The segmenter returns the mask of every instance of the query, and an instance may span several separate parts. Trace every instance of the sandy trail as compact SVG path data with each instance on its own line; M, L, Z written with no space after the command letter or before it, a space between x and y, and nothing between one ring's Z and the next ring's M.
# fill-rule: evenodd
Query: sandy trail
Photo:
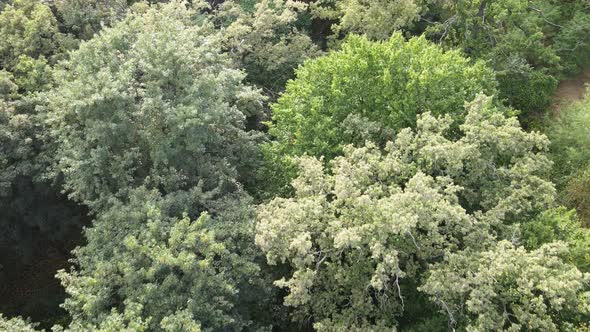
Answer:
M584 97L587 85L590 84L590 67L581 73L573 77L563 81L561 81L553 97L554 101L552 108L557 114L564 106L570 105L573 102L581 100Z

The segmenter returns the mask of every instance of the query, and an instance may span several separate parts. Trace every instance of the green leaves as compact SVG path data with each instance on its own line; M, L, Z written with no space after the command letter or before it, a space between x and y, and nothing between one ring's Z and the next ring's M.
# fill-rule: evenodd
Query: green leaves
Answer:
M421 15L428 9L428 4L432 1L418 0L397 0L393 1L373 0L366 1L352 0L322 0L315 3L312 8L314 15L320 18L332 20L336 20L338 23L333 24L332 29L335 37L344 33L354 33L366 35L369 39L376 40L384 40L388 39L397 31L410 28L419 20Z
M260 115L263 98L259 91L243 84L245 73L232 68L232 60L221 53L217 36L209 22L198 19L199 10L188 8L184 2L173 2L159 7L153 7L142 14L130 14L126 19L82 45L57 71L57 87L48 94L47 123L57 151L53 170L56 177L63 174L66 189L73 198L89 206L97 218L86 232L88 244L76 251L76 268L59 274L69 296L64 305L73 318L70 330L109 331L118 329L156 331L242 330L263 330L272 322L270 282L261 271L259 253L253 249L253 215L249 199L242 187L259 160L258 143L262 137L259 132L245 130L245 122Z
M159 10L153 9L143 14L132 15L112 29L108 29L73 53L70 60L60 66L58 86L49 96L47 124L52 128L52 137L59 146L55 167L65 174L66 188L74 198L91 205L105 200L112 195L122 197L128 189L144 184L167 193L199 186L206 191L224 190L237 179L247 179L258 155L255 143L261 138L258 133L245 131L246 118L260 115L262 98L258 91L242 84L244 73L231 68L231 61L220 53L218 44L210 25L193 23L194 12L180 3L172 3Z
M413 294L432 264L440 261L450 253L464 250L481 251L493 246L499 239L512 237L516 231L513 223L545 209L553 202L554 188L543 176L550 163L545 154L548 142L541 134L523 132L516 119L507 119L493 105L490 98L479 96L466 107L468 112L458 137L449 134L453 122L451 116L437 118L428 113L418 116L416 130L404 129L399 132L395 141L387 143L383 151L371 143L358 149L350 145L344 148L344 155L333 160L328 171L324 169L323 161L307 156L299 158L300 174L292 183L295 191L293 198L277 198L259 207L256 243L265 252L269 264L289 264L293 271L290 276L276 281L276 285L289 290L284 304L298 308L297 315L311 315L316 318L316 328L328 330L334 321L344 330L393 329L404 319L405 306L414 299L406 294Z
M22 332L32 332L39 331L35 329L36 325L22 319L20 317L8 319L4 317L0 314L0 329L5 331Z
M54 55L58 56L63 51L62 47L64 45L65 36L59 32L57 21L49 7L43 3L36 0L16 0L11 4L7 5L0 14L0 38L3 42L0 45L0 67L4 69L12 70L16 65L20 56L25 55L35 59L43 56L48 59L55 60Z
M536 250L528 252L523 248L516 248L508 241L502 241L488 251L478 252L469 251L450 254L443 263L435 265L424 284L420 289L430 295L433 300L438 303L448 315L451 325L464 328L469 331L573 331L590 317L590 287L590 274L583 274L572 265L565 263L562 258L567 254L567 247L561 242L544 245Z
M246 9L237 1L225 1L216 9L214 19L219 26L223 49L229 54L239 67L245 69L249 81L263 88L274 100L283 89L288 79L292 78L294 70L307 58L313 57L320 52L310 38L301 27L301 17L305 14L306 6L303 2L279 0L267 0L257 1L252 11Z
M172 198L161 198L157 193L139 189L131 195L129 205L116 204L110 209L101 214L87 233L88 245L78 251L79 272L73 270L70 275L62 272L61 277L71 297L66 302L66 308L82 322L100 322L110 314L111 309L140 305L142 310L137 313L140 317L149 318L148 330L161 330L159 324L167 325L167 317L171 311L182 316L181 311L186 310L185 315L209 327L223 328L234 324L238 326L245 323L234 319L230 313L237 290L232 277L241 278L231 270L231 255L221 242L217 241L211 227L210 217L205 213L195 221L186 216L180 219L170 216L169 204ZM122 303L118 303L117 298L121 299Z
M436 115L448 114L459 123L465 114L462 108L465 101L473 99L480 92L495 93L494 75L481 63L471 64L456 51L446 52L422 38L414 38L407 42L398 33L387 42L371 42L363 37L351 37L341 50L308 62L297 71L297 78L288 84L286 91L273 106L273 122L269 124L269 134L276 140L264 147L270 175L274 173L273 181L280 185L286 184L285 179L291 178L292 170L288 158L307 154L317 157L324 156L328 161L341 154L345 144L365 144L365 138L374 139L378 145L392 138L392 134L401 128L415 125L417 115L428 111ZM371 124L370 134L356 134L365 123Z

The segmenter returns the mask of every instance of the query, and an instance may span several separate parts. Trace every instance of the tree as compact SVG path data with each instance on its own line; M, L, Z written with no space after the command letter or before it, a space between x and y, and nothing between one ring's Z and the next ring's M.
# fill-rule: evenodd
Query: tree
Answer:
M254 219L248 198L238 194L212 199L203 198L214 194L209 193L183 192L162 196L157 191L137 188L125 202L113 202L111 208L100 214L86 233L88 244L76 251L76 268L68 273L62 271L59 275L69 295L64 305L73 318L72 331L78 331L75 326L93 326L89 331L99 330L104 322L122 315L134 323L141 322L148 331L187 331L180 326L202 327L206 330L252 331L272 323L268 302L274 297L257 262L258 254L252 247ZM168 327L178 325L174 330Z
M410 30L415 23L420 20L421 16L427 14L429 0L396 0L392 1L376 0L363 1L359 0L320 0L313 3L312 7L312 11L317 18L332 20L338 22L332 25L333 39L342 34L349 33L362 34L373 40L387 40L397 31L402 30Z
M61 0L54 3L64 27L78 37L79 39L88 40L104 26L110 26L120 19L124 17L128 8L128 3L133 1L121 0L91 1L86 0Z
M174 2L160 11L153 9L144 14L133 14L116 26L106 30L71 54L71 59L61 64L57 77L57 88L48 95L47 123L51 128L51 136L57 147L55 155L55 171L63 173L66 189L74 199L97 208L110 197L125 197L127 191L143 185L168 193L200 186L205 191L217 188L222 192L235 186L235 182L247 182L259 156L257 144L262 134L244 129L247 118L259 116L263 99L258 90L243 84L244 73L231 68L231 61L221 53L210 23L196 24L198 11L184 8L184 3Z
M0 46L0 68L11 71L22 61L20 56L25 56L25 61L31 58L36 59L46 59L53 64L68 47L68 41L65 35L60 33L58 27L58 23L51 10L48 6L37 0L15 0L5 7L0 14L0 38L3 42Z
M431 295L432 299L439 304L448 315L451 326L471 331L572 331L590 318L590 274L581 273L575 266L565 263L563 257L567 255L567 246L559 242L543 245L539 249L528 252L523 248L515 248L509 241L502 241L488 251L480 252L469 251L449 254L442 263L435 265L421 289Z
M55 176L63 175L66 189L73 198L89 206L96 218L85 234L88 244L75 252L76 268L59 274L69 296L64 305L73 318L70 330L144 329L149 331L222 330L234 331L263 329L272 323L270 304L273 298L258 251L254 249L253 216L250 200L242 188L257 164L260 156L257 144L262 137L259 132L245 130L246 119L259 115L264 100L259 91L243 84L245 74L233 68L231 60L222 54L215 29L200 13L196 2L190 9L180 0L152 7L144 13L131 13L123 20L82 45L56 72L58 86L47 95L46 120L55 144Z
M269 125L269 135L276 140L264 146L269 171L263 175L277 185L277 191L284 191L295 170L288 158L305 154L318 157L323 156L327 162L341 153L343 146L350 143L363 144L367 139L382 144L393 136L396 131L407 126L414 126L418 114L429 111L436 115L449 114L458 123L465 114L462 108L465 101L473 99L480 92L495 94L495 82L493 73L480 62L472 64L457 51L446 52L422 38L414 38L406 42L400 34L396 34L387 42L371 42L363 37L350 37L341 50L307 62L296 71L296 79L288 84L285 92L273 106L273 121Z
M413 307L416 290L432 263L439 262L450 253L466 249L482 251L495 245L497 239L517 239L518 221L529 218L553 203L555 192L552 184L545 179L551 163L545 155L549 141L541 134L524 132L515 118L506 118L494 107L490 98L479 96L470 106L459 137L454 139L450 132L453 121L450 114L436 118L429 113L419 115L415 132L410 129L401 130L394 142L388 143L383 151L371 144L361 148L345 147L344 156L332 160L330 170L325 170L322 161L311 157L300 157L300 176L292 182L295 192L294 198L277 198L259 207L256 242L266 255L269 264L288 264L293 270L286 278L275 281L275 285L286 289L285 305L297 308L298 315L311 316L318 330L392 330L403 318L405 306Z
M587 226L590 222L590 203L589 199L590 177L590 139L587 128L590 123L590 96L563 109L560 113L548 127L548 134L552 141L551 154L556 166L553 172L553 179L560 191L560 199L562 203L572 208L576 208L581 218Z
M6 299L0 305L0 311L13 315L34 316L40 320L56 318L45 316L56 311L62 291L54 292L53 274L40 264L49 258L50 246L58 252L66 252L72 249L71 239L79 233L86 218L86 210L69 201L62 195L59 181L46 181L43 175L48 164L47 149L44 139L46 131L37 108L43 102L40 93L49 89L53 83L52 64L65 57L66 51L74 46L75 42L59 30L59 24L47 2L36 0L3 1L0 16L0 96L0 211L0 236L2 264L11 268L2 282L6 289L19 289L25 283L30 288L35 288L27 278L34 279L36 284L49 283L44 297L30 296L26 306L19 306L19 311L15 312L14 300L25 300L29 294L19 295L12 299ZM35 266L35 273L20 277L30 265Z
M571 67L573 59L579 59L578 54L584 57L584 39L571 40L578 37L588 28L586 22L589 15L587 4L584 0L564 1L558 2L547 0L531 2L524 0L498 1L464 1L441 1L438 9L439 19L428 27L425 32L430 38L450 47L461 47L469 55L477 59L486 59L498 73L500 97L506 99L510 105L524 112L525 115L545 110L549 105L558 80L565 67Z
M535 250L546 244L557 241L561 241L567 244L569 249L566 261L577 266L582 272L590 272L590 229L583 226L576 214L576 210L568 210L563 207L546 210L532 220L522 223L521 227L523 240L523 246L528 250Z
M26 321L19 317L8 319L4 317L0 313L0 330L4 331L19 332L34 332L38 331L36 328L36 324L33 324L28 321Z
M263 0L255 3L253 10L249 10L236 1L230 0L222 3L214 12L214 17L220 29L223 47L237 64L247 72L249 81L261 87L273 98L283 89L287 80L292 78L294 70L307 58L316 56L319 52L310 38L300 26L301 17L306 9L306 5L301 2L278 0Z
M393 1L373 0L321 0L313 3L312 11L316 17L334 21L332 40L350 33L360 33L373 40L387 40L396 31L402 31L407 35L425 35L428 39L449 49L460 48L470 57L487 61L497 74L500 96L512 106L522 111L524 116L541 112L549 106L552 95L562 74L578 70L587 63L588 57L586 37L590 27L590 8L585 0L561 1L544 0L532 2L525 0L493 1L449 0L397 0Z

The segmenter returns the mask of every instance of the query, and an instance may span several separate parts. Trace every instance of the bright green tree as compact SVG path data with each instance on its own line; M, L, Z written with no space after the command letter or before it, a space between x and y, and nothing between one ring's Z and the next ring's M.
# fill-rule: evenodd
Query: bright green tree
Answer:
M349 33L360 33L373 40L386 40L397 30L410 35L425 35L431 40L448 48L459 48L474 59L484 59L498 74L500 97L526 114L543 111L551 102L551 97L563 73L570 73L586 65L589 61L587 36L590 29L590 8L585 0L560 1L546 0L535 1L521 0L494 1L490 0L395 0L391 1L375 0L321 0L313 3L312 10L316 17L330 20L336 23L332 26L333 40Z
M341 154L343 146L350 143L363 144L367 139L381 144L392 138L395 132L401 128L414 125L418 114L431 111L434 115L450 114L454 120L460 121L465 114L463 107L464 102L472 99L480 92L495 94L494 74L481 62L472 64L457 51L446 52L423 38L414 38L406 42L399 33L386 42L372 42L363 37L350 37L341 50L307 62L296 71L297 78L288 84L285 92L272 107L273 117L268 134L276 141L265 145L268 171L264 178L271 178L280 191L285 189L294 171L288 158L305 154L318 157L324 156L327 161Z
M293 181L294 198L277 198L259 207L256 242L265 253L270 264L288 264L293 272L274 284L286 290L285 305L296 308L297 317L312 317L318 330L335 331L392 330L401 321L405 321L404 329L418 322L428 310L428 306L417 316L404 317L406 307L416 307L416 288L432 263L439 262L450 253L466 249L478 251L494 246L498 239L518 240L518 221L529 218L553 204L555 189L546 178L551 163L545 154L549 143L546 137L538 133L525 133L515 118L506 118L494 107L490 98L479 96L469 107L459 138L450 135L453 121L450 115L436 118L429 113L418 116L417 130L401 129L394 142L388 143L383 151L371 144L361 148L346 146L344 156L333 159L330 170L325 170L322 160L304 156L300 160L300 176Z

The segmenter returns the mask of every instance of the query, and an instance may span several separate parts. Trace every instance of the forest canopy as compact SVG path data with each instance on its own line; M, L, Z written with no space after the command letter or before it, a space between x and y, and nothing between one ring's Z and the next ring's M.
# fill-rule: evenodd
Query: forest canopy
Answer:
M288 0L162 1L10 0L0 4L0 297L0 331L108 332L263 331L589 331L590 311L590 97L572 97L569 104L553 96L560 82L590 67L590 4L584 0L556 1Z

